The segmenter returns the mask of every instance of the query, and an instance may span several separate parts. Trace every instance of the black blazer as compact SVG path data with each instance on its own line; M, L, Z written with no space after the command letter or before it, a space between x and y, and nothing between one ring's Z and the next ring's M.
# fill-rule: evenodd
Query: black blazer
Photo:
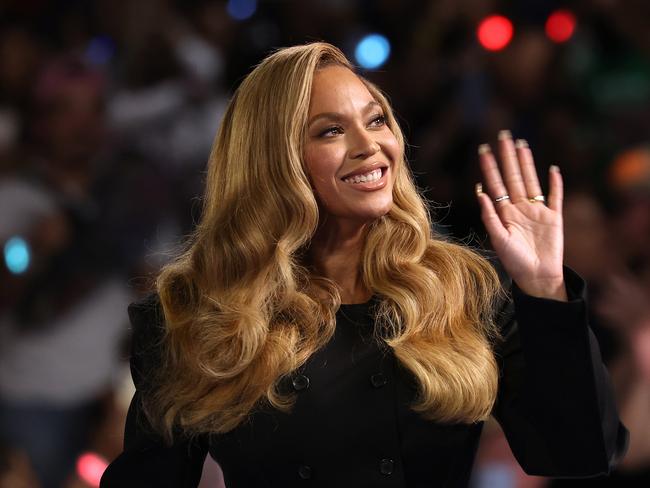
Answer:
M416 393L414 382L389 349L372 340L371 304L343 305L337 314L337 331L331 342L312 356L305 366L282 383L297 392L298 398L291 414L284 414L262 406L248 420L226 435L207 435L191 441L180 435L169 448L151 431L141 411L141 396L147 393L147 373L157 366L156 340L161 337L163 318L157 296L152 295L128 308L133 330L131 369L136 389L126 422L124 452L112 462L102 477L101 488L197 487L207 452L220 462L227 488L256 487L396 487L467 486L483 424L446 424L424 420L408 407ZM627 450L628 434L618 417L607 372L602 363L597 342L587 323L584 281L565 267L569 303L527 296L512 283L512 298L502 304L498 320L504 339L495 350L501 373L498 397L493 414L504 430L516 458L528 474L558 477L583 477L607 473Z

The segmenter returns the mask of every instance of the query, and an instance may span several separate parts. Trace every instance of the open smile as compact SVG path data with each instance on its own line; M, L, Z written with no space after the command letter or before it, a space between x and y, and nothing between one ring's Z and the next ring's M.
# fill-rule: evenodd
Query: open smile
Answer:
M366 191L371 191L383 188L387 183L389 168L388 166L375 169L366 173L341 179L345 184L355 189Z

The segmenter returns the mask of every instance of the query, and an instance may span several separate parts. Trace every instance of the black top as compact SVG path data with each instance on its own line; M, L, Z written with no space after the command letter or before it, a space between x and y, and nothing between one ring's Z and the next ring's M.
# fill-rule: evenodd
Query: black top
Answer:
M128 308L133 327L132 373L137 390L127 417L124 452L109 466L102 479L101 488L125 487L197 487L207 452L221 465L227 488L312 486L317 487L467 487L483 424L446 424L424 420L409 408L416 392L413 378L398 362L390 349L372 339L372 308L375 298L364 304L342 305L337 314L337 326L334 338L282 384L297 391L298 399L290 415L263 407L229 434L206 436L193 443L179 438L172 447L164 447L158 437L150 432L140 411L140 397L146 390L146 374L156 365L155 339L161 335L163 320L157 296L152 295ZM512 299L503 304L497 319L505 340L495 350L501 374L497 401L493 413L506 434L514 455L528 474L559 477L593 476L607 472L626 451L628 434L618 417L607 373L601 360L597 342L586 321L585 284L579 276L565 267L568 303L528 296L512 284Z

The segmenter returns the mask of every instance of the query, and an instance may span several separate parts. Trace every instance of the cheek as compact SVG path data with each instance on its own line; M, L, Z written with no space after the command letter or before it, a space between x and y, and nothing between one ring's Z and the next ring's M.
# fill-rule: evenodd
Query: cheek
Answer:
M399 143L391 131L386 137L384 145L389 156L393 163L396 163L400 158L400 150Z
M402 159L401 156L402 156L400 146L397 140L391 132L381 141L385 153L389 160L391 164L391 184L395 184L394 183L397 177L397 175L400 170L399 166Z
M306 147L304 153L305 167L312 184L331 184L335 177L338 166L336 151L330 148L325 147Z
M318 200L325 203L332 199L333 195L336 191L334 187L334 180L336 168L332 154L322 148L314 149L310 148L306 148L304 152L304 158L306 171L313 191Z

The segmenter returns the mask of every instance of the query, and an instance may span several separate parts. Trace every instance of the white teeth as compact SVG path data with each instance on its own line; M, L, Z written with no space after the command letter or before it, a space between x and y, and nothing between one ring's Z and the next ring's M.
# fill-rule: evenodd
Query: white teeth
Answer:
M370 182L376 181L380 179L382 175L382 169L377 169L363 175L358 175L344 179L344 182L353 184L357 183Z

